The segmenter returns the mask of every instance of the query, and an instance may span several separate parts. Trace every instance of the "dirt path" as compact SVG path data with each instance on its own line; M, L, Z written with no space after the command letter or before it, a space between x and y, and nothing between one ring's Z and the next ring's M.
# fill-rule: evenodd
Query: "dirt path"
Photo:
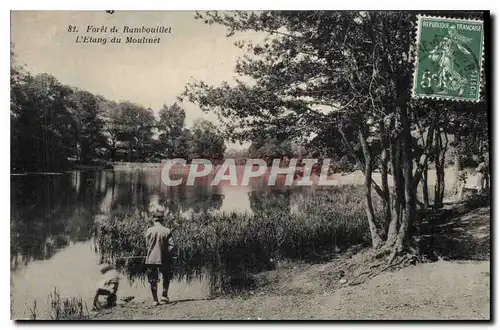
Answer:
M148 301L138 302L106 311L94 317L98 319L152 319L177 320L200 319L208 320L255 319L427 319L490 319L490 261L474 262L451 262L441 261L435 263L421 264L403 269L393 273L385 273L359 286L347 286L333 292L326 292L322 294L258 295L247 298L175 301L168 305L151 307Z

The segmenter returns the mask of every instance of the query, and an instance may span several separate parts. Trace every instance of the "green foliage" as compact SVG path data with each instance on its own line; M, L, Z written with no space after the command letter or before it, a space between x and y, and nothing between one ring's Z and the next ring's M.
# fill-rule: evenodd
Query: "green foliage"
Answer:
M68 99L72 92L70 88L61 84L53 77L47 74L41 74L33 77L29 75L20 75L14 80L11 92L11 108L12 142L11 146L12 156L12 168L27 170L48 170L55 167L63 168L68 166L68 157L75 155L75 135L76 123L68 106Z
M263 139L265 138L260 138L253 141L248 150L250 158L256 158L265 160L268 164L272 164L274 159L281 159L284 157L289 157L293 156L292 151L292 146L290 141L284 141L280 142L275 138Z
M11 165L14 172L58 171L70 168L75 161L83 165L101 164L102 160L135 162L152 161L175 157L188 159L197 158L221 159L225 149L225 142L217 127L208 121L198 121L190 131L185 126L185 111L176 103L170 106L164 105L159 112L159 120L155 116L153 110L128 101L118 102L107 100L104 97L61 84L56 78L48 74L30 75L25 67L17 64L13 48L11 48Z
M91 93L85 91L75 90L71 96L70 100L72 108L72 116L75 120L76 131L75 131L78 153L78 159L80 163L87 163L94 158L98 156L97 149L106 146L103 131L104 123L102 110L99 104L99 99Z
M188 85L184 95L204 109L215 111L228 122L234 122L230 128L235 138L252 134L258 136L267 133L274 136L284 135L287 139L308 136L311 132L322 136L331 126L333 120L338 121L347 115L344 110L339 118L338 112L344 109L369 116L368 110L376 103L377 107L385 105L398 94L398 83L410 78L411 64L408 60L413 14L401 12L300 11L267 11L263 12L235 12L227 13L209 12L199 17L209 24L217 23L226 27L230 35L240 31L257 31L269 34L260 44L239 41L237 45L248 50L248 54L237 63L235 70L239 75L251 78L253 83L239 82L233 87L226 84L216 87L209 86L202 82L194 82ZM391 59L381 55L390 53ZM339 139L330 141L337 144Z
M152 142L152 138L153 134L152 130L156 123L154 115L152 110L130 102L120 102L111 108L107 115L108 125L110 134L114 142L121 142L123 147L127 149L127 160L130 161L140 160L149 155Z
M174 137L180 136L184 127L185 123L186 114L184 109L180 107L176 102L173 105L169 107L165 105L160 109L159 114L160 118L158 124L159 132Z
M200 80L188 83L182 96L200 106L203 110L215 112L225 124L227 135L236 141L250 136L253 142L261 136L274 137L279 141L304 142L314 157L334 156L345 163L338 167L348 168L357 163L362 166L367 176L371 176L376 165L383 173L382 188L368 179L365 184L367 191L373 189L382 197L386 207L386 223L396 223L398 241L394 230L387 242L400 252L408 241L408 231L415 219L416 188L431 161L440 169L435 201L440 199L439 193L444 187L444 160L449 139L446 133L464 134L476 141L474 151L486 150L488 134L484 124L486 106L479 105L481 115L468 106L462 107L449 100L416 100L411 97L414 64L412 60L417 50L414 41L416 13L399 11L255 11L222 12L210 11L203 14L197 13L196 18L207 24L219 24L226 28L228 37L243 32L255 32L266 35L257 44L242 39L234 44L247 51L246 56L240 58L235 67L235 72L242 77L233 84L225 83L213 87ZM482 12L435 13L440 16L469 17L482 17ZM393 189L395 196L392 204L387 177L390 167L396 180ZM374 248L382 242L374 228L371 232ZM266 152L273 155L276 151L276 143ZM466 110L467 115L455 115L456 110ZM371 213L370 201L367 197L367 210ZM436 135L434 141L427 137Z
M252 214L244 213L224 213L214 214L205 212L193 213L187 218L177 215L172 226L176 248L175 277L190 280L209 275L212 293L227 292L250 285L246 281L248 274L265 270L272 269L278 260L296 260L315 261L330 257L334 247L345 248L355 244L367 244L369 240L362 190L358 187L340 187L330 190L321 191L297 201L296 212L287 212L290 206L286 196L277 203L281 207L269 207L255 208L258 212ZM104 261L111 262L126 270L131 279L144 277L143 259L130 257L144 256L147 252L144 237L145 229L150 225L147 219L138 213L114 215L110 218L100 218L96 223L94 244ZM380 203L376 203L376 211L380 212Z
M157 125L159 136L158 141L159 139L160 152L168 158L181 158L185 159L188 158L189 152L189 144L190 140L189 131L184 128L186 115L185 114L185 110L176 103L169 107L165 105L160 110L159 115L160 119Z
M196 158L211 159L223 159L225 148L224 139L214 124L206 120L198 119L194 124L191 130L190 153L190 158L192 159Z

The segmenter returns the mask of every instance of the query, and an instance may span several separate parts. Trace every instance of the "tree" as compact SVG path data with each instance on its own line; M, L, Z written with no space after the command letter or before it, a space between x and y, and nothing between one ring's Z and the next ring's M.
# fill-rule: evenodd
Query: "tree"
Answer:
M224 139L214 124L209 121L201 119L197 119L191 129L190 140L190 159L199 158L214 160L218 160L223 159L225 148Z
M76 124L76 140L78 152L78 160L82 163L86 163L94 157L96 156L96 149L104 145L105 139L102 133L104 125L104 123L101 112L102 110L99 104L99 99L90 93L85 91L76 90L72 95L73 114Z
M366 212L373 245L391 252L390 260L410 246L409 233L416 218L416 189L422 178L425 166L432 151L432 143L419 145L413 133L420 122L416 114L420 109L433 107L433 101L412 101L410 92L413 70L412 55L415 51L413 41L416 18L412 12L305 12L266 11L225 13L210 12L196 17L208 24L221 24L227 28L229 37L240 31L256 31L269 34L260 44L237 41L236 46L247 49L249 53L237 63L235 71L249 83L239 79L232 85L225 82L218 86L210 86L202 82L193 82L187 85L183 95L206 111L215 111L226 124L226 131L234 140L266 134L277 136L286 135L288 139L302 138L313 133L320 135L335 129L341 137L345 148L364 167ZM373 190L381 197L384 205L384 227L377 226L371 199ZM377 185L372 178L373 168L378 165L382 174L382 186ZM392 173L393 189L389 189L388 180ZM427 125L423 131L433 130L440 131ZM423 124L428 125L429 120L422 120Z
M116 143L121 142L128 147L128 161L141 160L148 156L148 151L151 145L153 133L152 130L156 124L155 118L152 110L130 102L121 102L109 107L109 111L106 115L107 119L106 127L111 143L115 146L111 147L116 149Z
M478 156L489 154L489 136L488 125L485 125L488 121L487 105L483 101L476 104L458 104L448 110L446 120L443 124L443 130L452 137L450 145L453 150L453 158L455 179L451 190L458 194L460 193L459 189L459 172L466 166L475 166Z
M176 103L169 107L165 105L160 109L159 114L160 119L157 126L159 134L159 143L160 147L166 154L168 158L185 157L187 148L186 143L185 120L186 117L185 110Z
M252 158L256 158L265 160L268 165L272 164L274 159L281 159L284 157L292 157L292 147L289 141L279 141L275 138L259 138L252 142L249 148L249 156Z
M11 50L10 54L11 60L10 95L10 106L11 128L11 167L15 170L24 167L22 156L20 149L23 131L19 119L22 114L22 106L26 99L25 87L29 76L24 67L18 64L13 48L13 44L11 44Z
M104 118L103 133L107 141L106 145L109 153L109 157L111 160L115 160L120 134L120 126L118 118L119 116L118 111L118 106L116 102L110 101L100 96L99 101L99 105Z
M11 82L12 86L11 120L13 139L12 149L13 153L12 166L13 170L36 171L65 169L69 164L67 159L75 155L74 133L76 128L76 124L71 112L68 101L72 94L72 90L67 86L60 84L54 77L47 74L42 74L34 76L24 74L18 71Z

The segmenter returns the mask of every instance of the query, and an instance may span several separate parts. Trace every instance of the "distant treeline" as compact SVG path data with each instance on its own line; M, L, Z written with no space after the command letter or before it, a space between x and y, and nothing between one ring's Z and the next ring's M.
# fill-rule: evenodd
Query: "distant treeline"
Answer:
M190 129L185 126L185 111L177 104L163 106L158 112L158 118L153 110L131 102L116 102L108 100L101 96L60 83L57 79L46 73L35 75L30 74L24 67L16 64L13 54L11 56L11 170L15 172L59 170L71 168L74 164L89 165L103 165L109 161L154 162L166 158L178 157L188 159L198 158L219 159L223 158L225 147L224 139L214 124L205 120L197 120Z
M279 138L264 135L258 138L254 138L249 148L242 150L226 150L224 135L219 128L209 121L201 119L196 120L191 128L187 128L185 110L176 103L164 106L156 113L151 109L129 101L116 102L83 90L63 84L48 73L33 75L23 66L16 63L15 56L11 51L11 171L16 172L53 171L70 169L77 165L105 166L111 162L157 162L167 158L181 158L189 160L196 158L219 160L226 158L240 159L242 163L248 158L260 158L272 163L273 159L287 157L315 157L329 155L335 155L342 167L352 167L356 163L342 148L332 149L316 143L314 147L293 142L283 137Z

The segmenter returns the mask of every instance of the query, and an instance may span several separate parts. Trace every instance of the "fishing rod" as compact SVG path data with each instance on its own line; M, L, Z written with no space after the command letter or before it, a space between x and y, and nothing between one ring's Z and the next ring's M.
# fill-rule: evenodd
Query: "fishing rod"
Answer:
M147 258L147 256L121 256L117 257L113 257L116 259L138 259ZM177 257L172 257L172 259L180 259Z
M176 268L181 268L185 266L189 261L182 258L176 257L172 257L173 264L171 264L171 267ZM147 256L131 256L129 257L115 257L115 260L123 260L142 259L146 259Z
M125 256L127 257L123 256L118 256L120 257L115 257L115 259L134 259L145 258L148 256Z
M121 260L138 259L144 259L148 257L146 256L118 256L120 257L115 257L116 260L121 259ZM183 258L179 258L175 256L176 257L172 257L172 260L176 260L177 261L181 260L181 264L183 265L187 264L188 260L184 260ZM176 267L175 265L172 266ZM176 266L179 267L179 265Z

